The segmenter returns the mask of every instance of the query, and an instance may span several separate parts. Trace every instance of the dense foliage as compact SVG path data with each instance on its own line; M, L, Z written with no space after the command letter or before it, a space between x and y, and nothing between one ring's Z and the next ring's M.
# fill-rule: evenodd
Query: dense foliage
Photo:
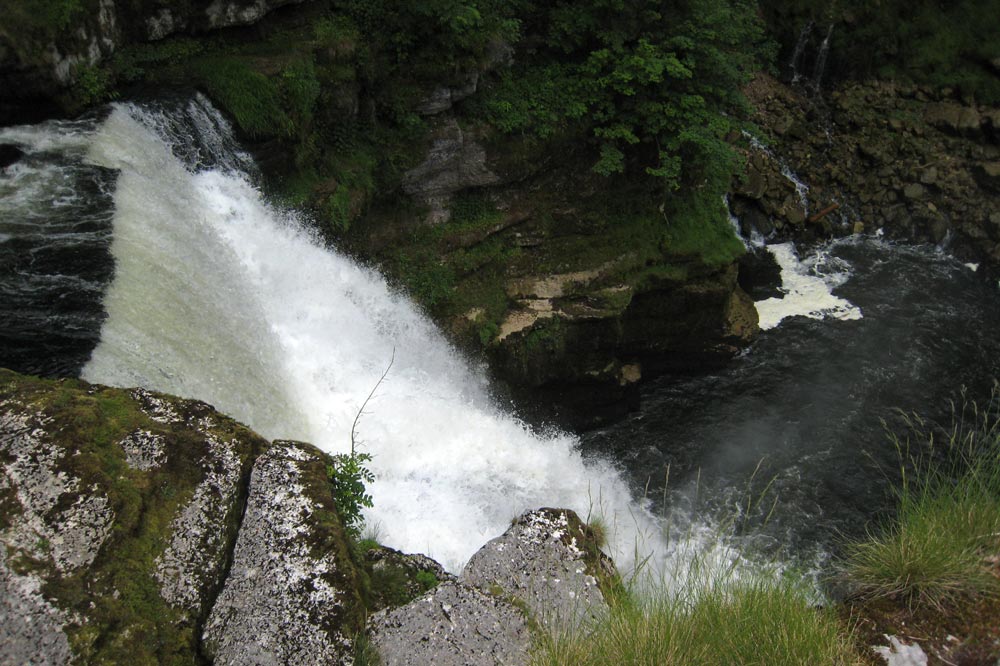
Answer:
M543 138L566 132L588 136L596 149L593 170L602 174L625 173L653 176L669 191L683 186L723 185L732 174L733 155L725 139L745 105L739 89L757 65L764 38L754 2L743 0L708 0L667 3L653 1L595 0L585 3L558 1L521 3L520 14L524 19L519 63L504 74L488 100L489 119L507 132L529 132Z

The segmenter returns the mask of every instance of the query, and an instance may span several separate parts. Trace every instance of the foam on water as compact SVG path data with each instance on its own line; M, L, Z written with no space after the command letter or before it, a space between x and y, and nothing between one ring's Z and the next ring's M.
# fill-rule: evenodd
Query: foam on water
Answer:
M790 242L766 246L781 268L782 289L783 296L764 299L755 303L758 312L760 329L767 330L777 327L784 318L802 316L814 319L833 318L843 320L856 320L862 317L862 311L848 301L833 294L832 290L846 282L850 275L847 265L832 258L828 253L820 251L803 261L796 256L794 244Z
M543 506L571 507L583 515L603 513L612 533L611 554L627 569L636 554L663 558L665 551L655 520L634 500L617 470L607 463L583 460L574 437L558 433L541 436L493 405L481 374L474 371L405 297L393 292L379 275L318 244L291 215L269 206L233 161L222 161L223 168L195 170L183 163L161 133L162 115L119 104L93 139L89 160L120 170L115 198L113 253L117 272L104 300L107 316L100 342L82 376L92 382L143 386L206 400L272 438L303 438L332 453L349 451L352 421L393 354L393 366L360 420L358 430L363 450L372 454L374 508L365 517L380 528L382 541L402 550L427 553L456 571L481 544L504 531L512 518L527 509ZM215 132L227 132L217 114L208 114Z

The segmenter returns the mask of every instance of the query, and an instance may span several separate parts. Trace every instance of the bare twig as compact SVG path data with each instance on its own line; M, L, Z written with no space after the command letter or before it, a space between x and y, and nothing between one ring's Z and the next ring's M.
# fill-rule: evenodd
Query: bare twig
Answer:
M393 347L390 360L385 370L361 405L357 412L352 425L350 437L351 447L351 456L355 456L357 428L359 421L367 405L388 374L394 362L395 352L395 347Z

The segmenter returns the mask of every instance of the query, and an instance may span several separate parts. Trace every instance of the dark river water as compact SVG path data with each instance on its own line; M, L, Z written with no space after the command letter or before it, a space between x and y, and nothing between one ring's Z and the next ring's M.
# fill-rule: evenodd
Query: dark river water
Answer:
M638 488L683 523L685 514L732 516L751 541L765 550L784 550L811 559L835 551L844 537L862 534L872 520L892 506L886 491L898 468L898 455L887 431L907 435L898 412L914 412L945 425L951 422L951 403L966 386L968 399L988 400L1000 357L1000 289L977 278L974 272L934 248L894 245L875 239L847 239L817 248L823 258L836 261L846 280L833 292L862 310L861 320L790 318L762 334L749 350L721 370L703 376L661 379L645 386L641 410L618 424L583 436L583 450L618 461ZM747 500L758 507L747 514Z

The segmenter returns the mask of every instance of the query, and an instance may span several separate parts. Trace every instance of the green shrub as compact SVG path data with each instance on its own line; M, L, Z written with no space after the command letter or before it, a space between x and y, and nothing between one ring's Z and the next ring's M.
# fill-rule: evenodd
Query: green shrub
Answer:
M281 73L281 86L284 102L283 107L288 110L296 125L300 127L311 122L316 104L319 98L321 90L312 57L303 57L295 60L285 67Z
M988 571L983 558L1000 550L1000 407L996 387L992 399L985 409L968 402L956 410L953 425L947 430L930 428L917 417L908 417L912 438L916 440L916 451L910 441L895 440L900 456L903 481L897 490L898 508L896 516L867 538L848 545L843 566L845 575L857 585L862 596L899 598L910 604L919 603L941 607L955 603L967 594L1000 594L1000 581Z
M416 573L414 579L425 591L437 586L439 582L436 576L433 572L423 570Z
M589 137L596 158L592 170L603 175L626 173L639 178L650 177L667 192L709 181L720 197L736 165L724 137L736 126L735 118L747 110L739 88L755 68L764 38L755 3L738 0L664 3L653 0L635 2L525 3L525 32L541 35L543 45L500 79L486 104L490 121L505 132L528 132L544 139L568 130Z
M114 96L111 73L103 67L88 65L84 65L76 69L76 79L73 85L72 90L75 101L81 106L86 107L106 101Z
M743 243L737 236L727 217L728 213L721 197L707 189L688 192L684 198L669 201L665 208L666 227L662 250L669 255L696 255L706 265L719 267L732 263L746 251Z

